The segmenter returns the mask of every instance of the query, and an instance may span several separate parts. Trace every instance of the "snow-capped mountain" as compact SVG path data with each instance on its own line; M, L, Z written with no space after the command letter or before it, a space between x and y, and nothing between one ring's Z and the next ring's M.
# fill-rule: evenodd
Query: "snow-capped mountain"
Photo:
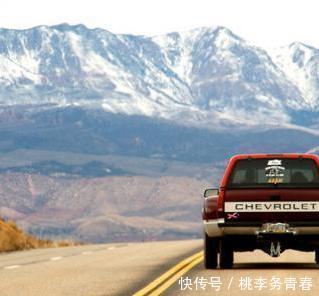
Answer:
M61 24L53 27L41 26L25 30L0 29L0 101L3 106L31 104L36 105L50 104L61 106L71 105L102 109L115 113L136 114L173 120L184 124L199 125L210 128L225 125L243 124L247 126L258 124L273 125L295 123L296 111L317 112L319 104L318 55L319 50L297 43L279 51L273 51L269 54L261 48L251 45L224 27L194 29L190 31L151 37L126 35L116 35L102 29L89 29L82 25Z
M299 89L303 98L303 103L292 106L296 109L311 110L318 110L319 104L319 50L313 47L297 42L295 42L286 47L282 47L278 49L269 50L269 53L278 66L284 71L286 75Z

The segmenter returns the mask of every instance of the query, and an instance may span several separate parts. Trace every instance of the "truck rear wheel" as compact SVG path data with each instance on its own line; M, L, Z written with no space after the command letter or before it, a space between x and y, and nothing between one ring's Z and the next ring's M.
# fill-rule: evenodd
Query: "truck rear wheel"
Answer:
M315 263L319 265L319 250L318 247L315 251Z
M220 246L220 267L221 269L225 269L232 268L234 259L234 252L230 241L225 238L224 237L221 241Z
M206 269L216 269L217 267L218 250L219 240L218 238L213 238L209 237L205 232L204 243L204 265Z

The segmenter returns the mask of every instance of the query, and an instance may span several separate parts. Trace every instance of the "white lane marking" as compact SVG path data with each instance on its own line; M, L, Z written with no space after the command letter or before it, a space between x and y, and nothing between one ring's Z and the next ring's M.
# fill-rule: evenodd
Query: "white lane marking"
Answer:
M92 254L92 251L83 251L82 253L83 255L87 255Z
M60 256L56 256L58 257L54 257L50 258L50 261L56 261L62 259L62 257Z
M5 266L4 269L15 269L20 267L20 265L13 265L9 266Z

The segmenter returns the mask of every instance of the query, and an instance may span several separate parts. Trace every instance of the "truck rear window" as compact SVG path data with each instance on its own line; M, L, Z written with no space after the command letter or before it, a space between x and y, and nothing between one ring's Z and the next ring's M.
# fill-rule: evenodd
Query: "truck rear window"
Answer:
M299 187L319 187L319 179L318 168L314 160L301 158L297 159L282 158L270 159L245 159L237 161L230 176L227 187L230 188L266 187Z

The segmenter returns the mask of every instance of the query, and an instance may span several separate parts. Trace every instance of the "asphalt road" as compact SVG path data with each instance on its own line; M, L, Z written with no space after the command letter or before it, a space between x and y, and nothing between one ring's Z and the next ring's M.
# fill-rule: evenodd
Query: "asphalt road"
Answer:
M74 296L81 295L89 296L94 295L131 295L153 281L162 274L185 258L201 250L202 240L192 241L160 242L120 244L92 245L52 249L44 249L18 252L0 255L0 296L13 296L18 295L25 296L70 295ZM314 253L287 251L278 258L272 258L259 251L252 253L235 253L235 264L233 270L204 270L202 262L182 276L183 281L176 281L169 289L165 291L163 295L249 295L319 295L319 272L314 263Z
M121 244L93 245L52 249L43 249L18 252L0 255L0 296L7 296L45 296L52 295L57 296L61 295L65 296L70 295L74 296L81 295L85 296L96 295L131 295L159 275L184 258L199 250L202 244L198 239L193 241L160 242Z
M190 295L234 295L238 296L243 295L252 295L256 296L273 295L271 296L283 295L287 296L294 295L319 295L319 270L314 263L314 253L308 253L292 251L286 251L278 258L272 258L260 251L255 252L235 253L235 261L234 268L230 270L205 270L202 263L200 263L182 277L182 281L178 281L165 292L164 295L181 295L185 296Z

